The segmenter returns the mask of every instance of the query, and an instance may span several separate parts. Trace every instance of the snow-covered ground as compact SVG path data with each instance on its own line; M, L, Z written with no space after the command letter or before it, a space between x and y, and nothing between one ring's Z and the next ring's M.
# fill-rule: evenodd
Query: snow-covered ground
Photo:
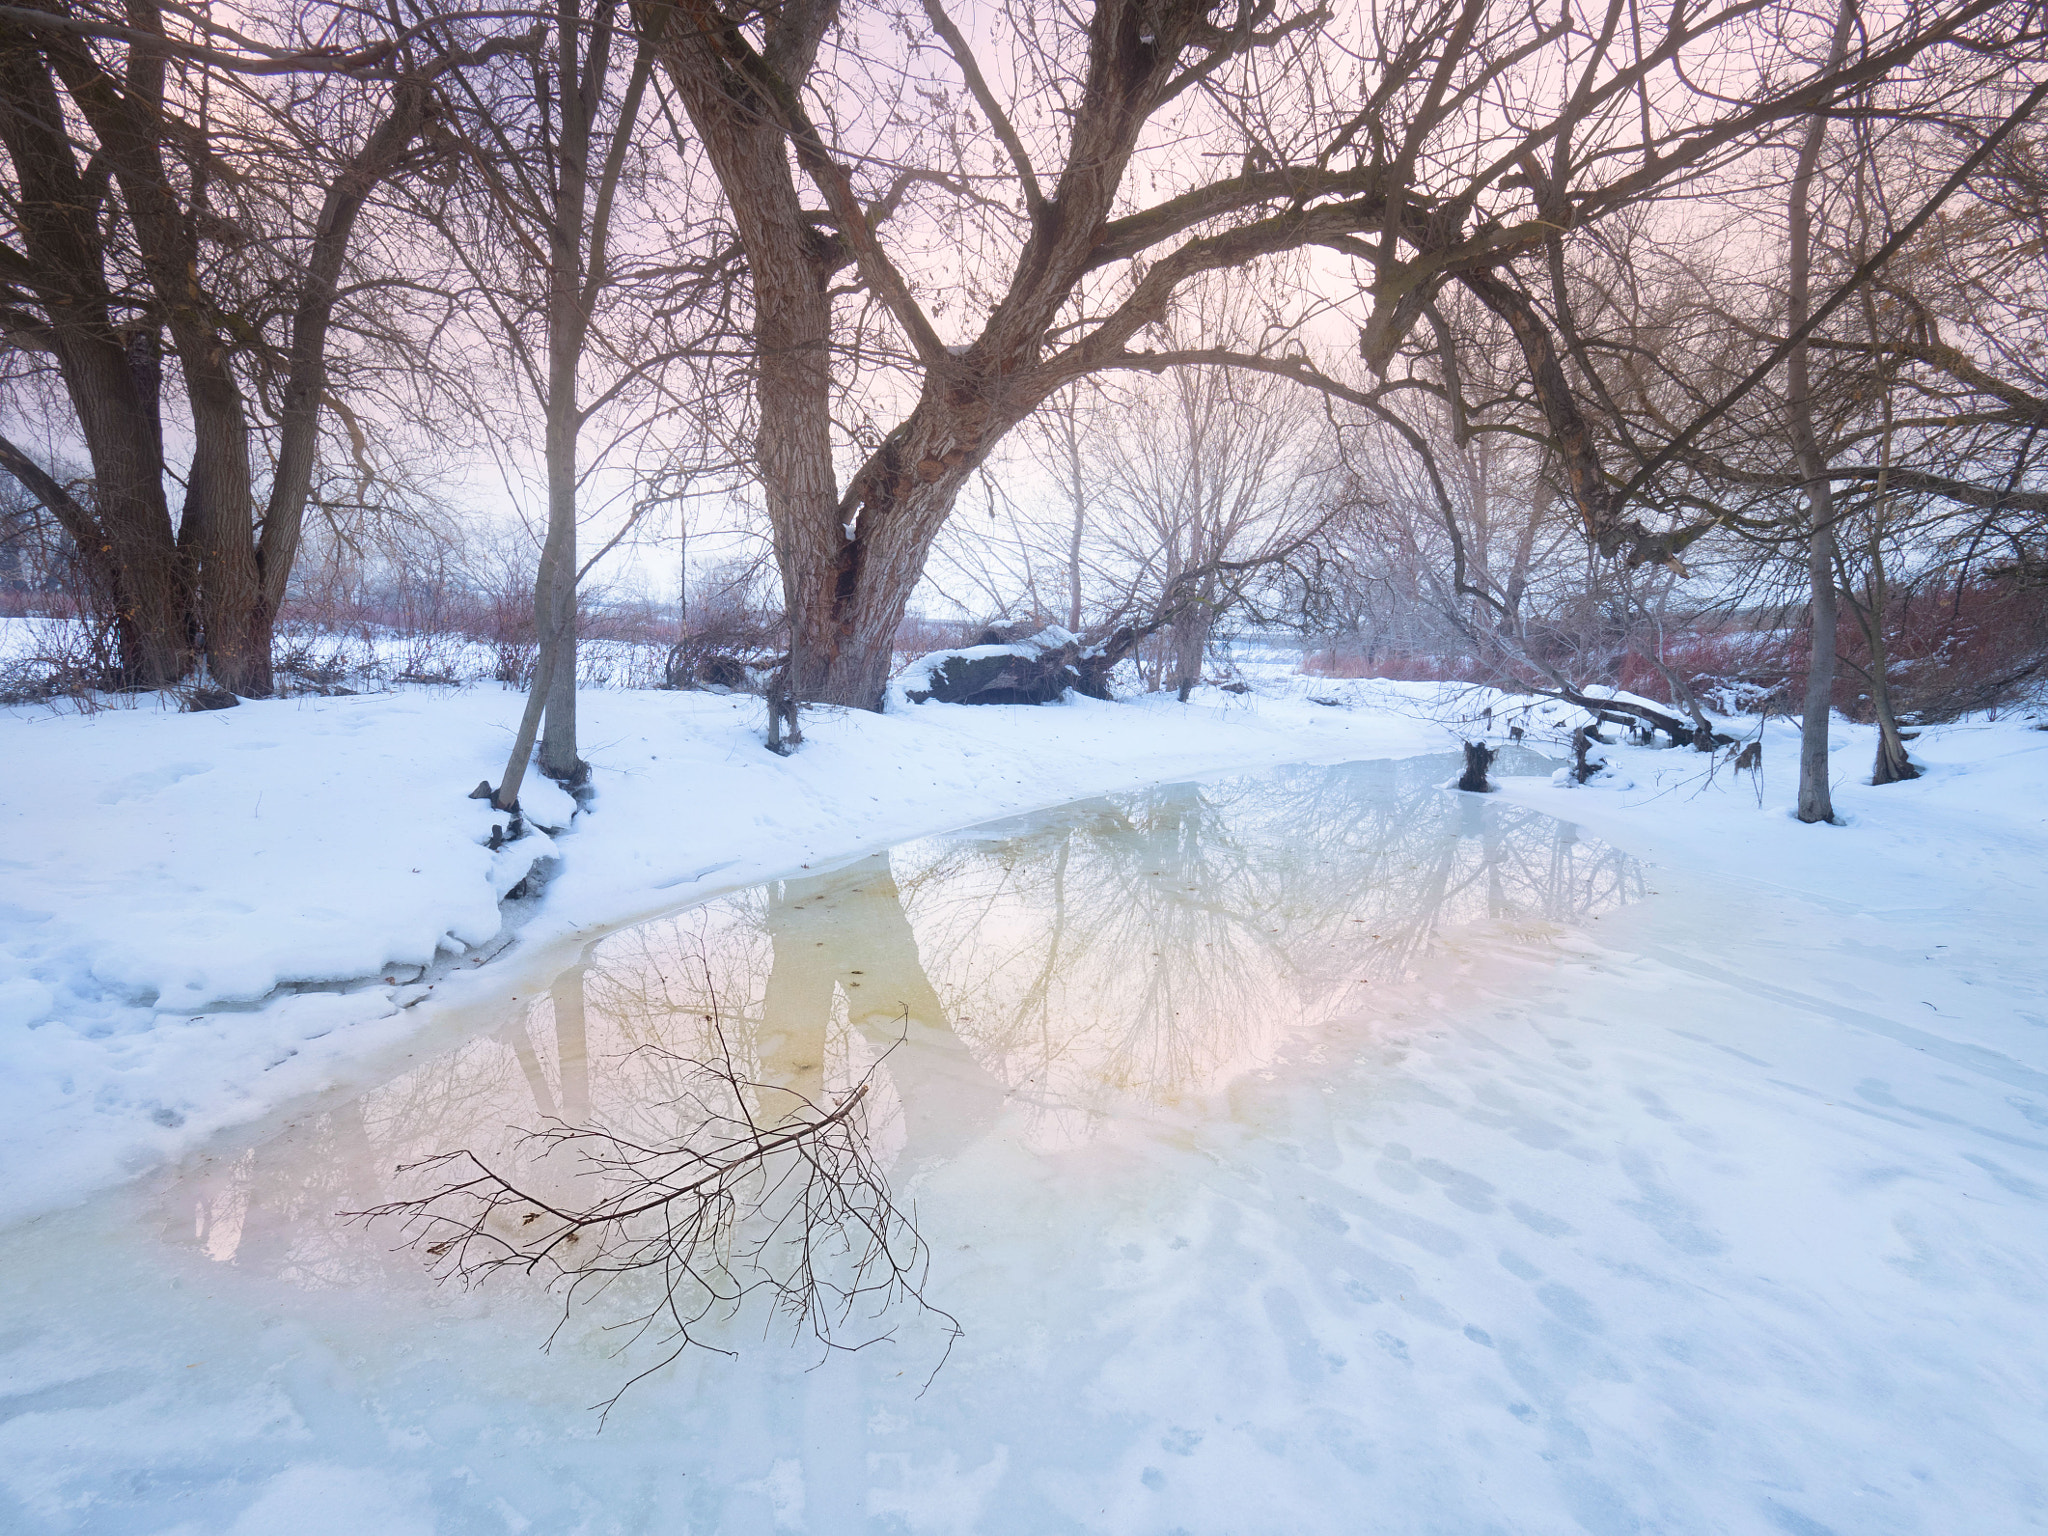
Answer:
M1215 825L1192 838L1184 797L1134 797L857 863L876 848L1025 809L1231 769L1443 753L1485 697L1247 667L1258 691L1106 705L812 714L795 758L760 749L757 700L593 693L585 733L599 797L554 843L558 873L502 955L493 896L524 870L481 846L491 816L462 792L496 773L516 701L487 690L252 705L210 715L4 716L0 1081L10 1226L0 1267L0 1527L30 1531L611 1531L2011 1533L2048 1524L2048 1109L2048 735L2023 716L1928 731L1913 747L1925 778L1872 789L1868 730L1839 730L1836 828L1791 819L1796 735L1770 724L1757 777L1687 752L1610 747L1611 772L1583 787L1509 776L1495 797L1453 797L1395 767L1351 777L1408 797L1367 836L1354 827L1380 801L1299 778L1206 794ZM960 1035L897 1169L934 1251L933 1294L968 1330L928 1391L923 1337L825 1362L751 1339L739 1360L698 1354L636 1389L602 1433L583 1407L618 1371L586 1330L541 1356L548 1304L511 1286L458 1296L334 1236L335 1168L383 1169L388 1144L333 1141L357 1092L397 1094L435 1131L469 1125L506 1083L568 1098L568 1057L537 1044L550 979L615 952L661 952L632 921L723 890L738 923L751 884L781 875L785 902L885 887ZM1090 1131L1046 1133L1078 1055L1035 1077L977 1029L1008 946L1109 858L1058 857L1058 883L1006 883L1054 846L1111 848L1132 835L1131 890L1187 868L1183 904L1097 901L1082 930L1168 909L1275 935L1232 997L1296 997L1308 977L1364 990L1295 1020L1197 1089L1089 1105ZM1464 900L1395 971L1367 964L1389 917ZM1532 903L1520 890L1576 890L1596 842L1639 860L1601 898ZM277 984L369 976L338 991L269 998ZM1191 977L1217 931L1175 936ZM1132 983L1107 961L1079 1000Z
M492 826L506 820L465 794L500 777L521 698L494 687L248 703L234 709L177 715L152 704L82 716L21 707L0 712L0 1069L0 1220L80 1196L328 1081L353 1058L418 1026L422 1000L473 991L459 975L501 936L500 898L540 859L565 856L523 931L527 948L784 872L872 851L903 839L1118 787L1238 766L1441 751L1452 733L1419 718L1219 695L1203 707L1075 701L1038 710L917 706L884 716L825 709L806 714L806 747L786 760L764 750L758 699L697 693L601 691L584 696L580 734L597 795L567 835L488 850ZM539 824L566 828L575 807L555 786L529 773L521 804ZM480 969L476 985L498 986L504 962Z

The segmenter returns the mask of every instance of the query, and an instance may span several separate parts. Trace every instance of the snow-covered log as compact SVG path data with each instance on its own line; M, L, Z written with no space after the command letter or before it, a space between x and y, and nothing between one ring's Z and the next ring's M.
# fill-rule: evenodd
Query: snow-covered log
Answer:
M972 646L932 653L908 664L891 686L907 703L920 704L929 701L969 704L1039 704L1054 701L1070 690L1104 696L1099 676L1102 647L1088 644L1062 627L1050 626L1027 637L1011 640L990 629Z

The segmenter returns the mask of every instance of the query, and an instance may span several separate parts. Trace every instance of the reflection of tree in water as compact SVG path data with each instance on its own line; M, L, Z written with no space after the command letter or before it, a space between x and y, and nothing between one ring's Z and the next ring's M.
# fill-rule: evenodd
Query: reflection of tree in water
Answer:
M1639 897L1644 882L1635 862L1567 826L1499 800L1441 793L1456 765L1449 758L1311 768L1116 796L960 837L928 840L824 874L777 883L604 937L494 1034L472 1040L218 1172L204 1197L194 1234L211 1254L336 1284L388 1258L327 1218L401 1195L390 1170L458 1145L509 1150L515 1131L561 1118L654 1140L675 1132L681 1061L703 1056L707 1014L718 1014L740 1075L823 1103L864 1076L883 1050L904 1039L872 1081L868 1119L874 1152L916 1166L950 1156L986 1131L1006 1104L1023 1109L1036 1139L1069 1140L1114 1098L1161 1100L1207 1091L1272 1055L1283 1034L1346 1009L1370 1008L1374 987L1414 977L1446 933L1475 924L1574 923Z
M1020 829L898 850L897 872L928 969L960 1032L995 1073L1050 1111L1084 1108L1105 1090L1161 1099L1210 1088L1270 1054L1279 1035L1345 1006L1369 1006L1371 986L1410 978L1445 930L1485 921L1579 921L1639 896L1643 880L1633 861L1540 814L1438 788L1455 768L1447 758L1303 769L1206 785L1170 786L1080 806Z

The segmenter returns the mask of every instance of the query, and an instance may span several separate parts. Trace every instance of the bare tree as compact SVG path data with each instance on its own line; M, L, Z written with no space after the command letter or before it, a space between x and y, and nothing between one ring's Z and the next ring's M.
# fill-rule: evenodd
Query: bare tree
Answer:
M1103 563L1124 571L1106 628L1130 619L1172 632L1170 680L1184 702L1199 680L1215 626L1254 597L1267 579L1284 584L1292 555L1303 552L1332 516L1317 455L1325 446L1309 398L1276 381L1225 369L1188 368L1177 371L1118 410L1097 451L1104 466L1100 520L1112 557Z
M1202 272L1243 268L1317 245L1355 258L1371 272L1365 351L1382 360L1403 341L1445 279L1479 279L1564 226L1596 221L1737 154L1782 121L1805 116L2002 11L1989 0L1898 23L1838 70L1799 65L1794 48L1760 60L1745 100L1690 86L1680 67L1747 23L1742 8L1672 16L1656 33L1622 39L1620 3L1587 28L1465 0L1336 24L1328 11L1249 0L1224 15L1211 0L1101 0L1084 15L1041 15L1021 4L976 19L1012 60L1007 100L981 67L969 36L932 0L924 12L974 110L896 140L864 111L863 96L894 102L926 84L910 60L891 71L826 47L838 8L824 0L726 12L707 0L642 0L639 13L708 152L747 259L756 345L759 466L790 605L797 690L806 696L871 707L879 700L894 631L936 535L968 477L1003 434L1076 377L1142 360L1130 347ZM894 362L909 411L869 443L842 493L834 467L834 348ZM944 230L972 272L942 290L971 307L966 322L948 321L920 298L919 274L883 238L908 209ZM1588 485L1587 530L1603 550L1646 561L1673 557L1679 539L1627 517L1626 502ZM1236 173L1195 176L1185 147L1162 159L1143 145L1151 129L1232 156ZM1517 210L1504 187L1531 184L1527 165L1542 173L1537 208ZM894 334L855 340L865 305L887 315ZM1153 173L1176 185L1174 195L1128 212ZM832 286L850 266L860 306ZM1506 119L1491 104L1503 92L1518 103ZM806 205L799 172L824 206Z
M156 687L186 676L197 644L217 684L246 695L270 692L270 636L298 548L330 385L328 350L355 226L379 183L421 163L448 73L522 43L499 37L474 50L436 53L337 10L274 48L247 40L241 52L210 46L217 33L178 7L149 0L111 12L85 4L9 9L0 24L0 127L12 180L0 195L9 238L0 241L0 335L51 355L94 470L89 502L67 494L11 444L2 459L63 524L90 564L117 626L123 680ZM162 394L166 360L174 363L193 452L175 525L166 496ZM252 439L263 416L270 447L267 490ZM301 90L259 91L259 83L278 77L316 82ZM299 45L303 35L342 36L343 47Z
M1836 654L1836 516L1827 465L1816 431L1808 346L1803 334L1812 311L1813 234L1812 187L1826 133L1826 118L1816 113L1807 126L1789 189L1787 221L1789 236L1787 324L1793 343L1787 358L1787 410L1794 452L1804 484L1811 600L1811 646L1803 710L1798 815L1804 823L1834 821L1829 779L1829 736ZM1838 68L1846 55L1857 14L1856 0L1841 0L1829 53L1829 68Z
M548 44L540 64L489 93L470 82L461 119L478 192L487 200L488 216L464 219L459 204L437 218L479 281L524 388L530 391L542 415L546 523L533 590L539 654L528 698L493 802L500 810L516 810L521 783L544 719L539 758L542 771L561 782L580 783L588 771L578 752L576 723L576 648L580 442L586 422L617 383L586 396L584 371L595 323L618 281L614 222L653 66L649 48L620 37L618 0L562 0L549 17ZM529 281L510 293L491 293L482 280L492 254L509 256ZM504 235L509 251L488 254L470 242L488 232Z

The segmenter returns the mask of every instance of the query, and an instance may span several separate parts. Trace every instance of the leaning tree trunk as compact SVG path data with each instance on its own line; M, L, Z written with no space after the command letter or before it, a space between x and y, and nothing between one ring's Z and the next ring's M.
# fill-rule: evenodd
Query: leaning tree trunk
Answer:
M800 658L797 681L799 695L814 701L878 710L893 663L895 636L935 540L988 441L1001 430L989 431L990 412L971 398L965 407L915 411L901 440L863 468L848 497L857 507L850 537L834 524L825 547L837 551L833 584L828 591L809 593L791 612L793 658Z

